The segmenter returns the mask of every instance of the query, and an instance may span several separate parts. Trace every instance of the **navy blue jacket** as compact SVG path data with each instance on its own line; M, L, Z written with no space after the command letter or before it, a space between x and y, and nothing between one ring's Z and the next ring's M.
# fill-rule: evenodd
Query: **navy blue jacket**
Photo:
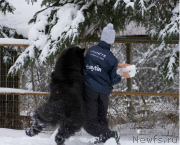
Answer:
M121 76L116 73L118 62L118 61L111 51L110 50L111 45L103 41L99 41L98 45L93 46L88 49L86 56L84 60L84 66L83 70L84 84L86 88L108 95L112 92L113 87L112 86L120 82L121 80Z

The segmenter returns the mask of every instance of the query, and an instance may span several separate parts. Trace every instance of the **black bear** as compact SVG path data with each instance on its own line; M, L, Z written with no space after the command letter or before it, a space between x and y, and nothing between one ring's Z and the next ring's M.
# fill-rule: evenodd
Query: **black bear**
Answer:
M54 126L59 124L58 132L55 137L55 142L56 140L57 145L63 145L66 139L75 134L75 132L79 131L83 125L84 120L83 107L83 75L82 73L83 69L84 57L84 53L85 49L82 49L78 47L73 47L64 50L61 54L57 61L55 66L55 70L51 73L50 92L50 96L48 101L43 105L36 108L33 113L33 124L30 128L26 129L26 133L28 136L32 136L36 135L41 132L43 128L45 128L47 124Z

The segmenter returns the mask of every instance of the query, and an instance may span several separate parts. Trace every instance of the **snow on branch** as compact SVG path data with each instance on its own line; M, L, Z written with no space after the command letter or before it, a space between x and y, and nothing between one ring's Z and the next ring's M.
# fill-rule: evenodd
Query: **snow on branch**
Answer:
M113 1L107 0L97 0L99 1L90 0L78 1L80 0L71 1L59 0L59 4L54 5L55 0L52 1L43 1L42 5L46 5L46 8L36 13L29 23L35 22L34 26L30 29L28 37L30 46L27 48L20 55L13 66L10 68L9 73L13 73L17 71L22 68L26 68L33 64L37 61L41 65L50 62L62 50L72 45L76 44L78 39L87 31L94 26L96 27L90 34L87 38L92 36L96 36L100 34L105 24L113 20L115 30L124 30L126 25L130 22L134 21L139 25L146 27L147 32L151 38L157 38L160 44L148 53L144 53L141 60L144 60L138 62L141 67L146 61L150 59L160 50L168 49L167 42L178 36L179 32L179 4L177 0L173 3L169 3L168 1L142 0L117 0ZM171 56L164 56L166 57L175 57L175 63L174 63L173 59L167 58L161 69L163 72L168 66L170 71L173 65L174 67L172 73L174 73L176 68L175 64L176 64L178 63L176 55L179 50L177 49L173 49L174 51ZM104 11L108 7L110 11Z
M35 2L37 2L37 0L31 0L32 4ZM24 0L29 4L30 2L30 0Z
M173 36L176 36L179 32L179 23L180 19L179 14L179 3L178 3L172 12L172 15L170 19L170 22L165 24L165 27L159 31L158 30L156 27L152 28L149 33L151 36L152 37L156 36L157 34L158 36L158 38L161 42L162 40L162 46L159 47L159 50L163 50L162 49L165 45L165 41L169 38Z
M9 13L14 13L12 12L16 10L15 9L11 3L7 0L0 0L0 9L2 12L2 13L6 14L7 10Z
M30 30L28 36L30 42L30 46L19 56L14 65L10 68L9 73L16 73L19 69L23 68L26 63L26 62L30 61L32 62L37 58L41 65L42 64L47 60L48 56L49 57L56 54L59 49L62 49L58 46L62 46L65 41L69 41L69 43L73 44L76 38L79 37L80 33L78 32L79 24L83 22L84 22L85 18L83 12L83 10L88 8L91 4L91 2L88 3L88 4L81 6L77 4L72 3L68 3L62 6L54 7L50 7L41 12L36 15L35 24ZM46 27L48 26L52 27L48 33L46 31ZM53 16L50 20L50 15L51 17L53 12L54 14Z
M144 16L144 11L146 11L146 6L145 5L146 1L142 0L140 0L139 3L139 4L141 8L142 16Z
M173 48L173 53L172 53L167 57L166 57L164 62L158 67L158 70L160 75L160 79L164 81L165 80L169 80L167 81L171 83L174 79L175 74L177 74L179 70L179 44L174 47L176 48Z
M127 7L125 8L132 7L133 10L134 8L134 2L132 2L129 0L116 0L116 3L114 5L114 9L116 9L117 8L119 3L122 1L127 4L126 5L125 7Z
M8 74L13 73L17 73L18 71L19 70L24 66L27 61L33 61L35 59L34 55L35 57L34 45L30 45L28 48L27 47L23 53L21 53L21 54L16 61L13 66L9 69Z

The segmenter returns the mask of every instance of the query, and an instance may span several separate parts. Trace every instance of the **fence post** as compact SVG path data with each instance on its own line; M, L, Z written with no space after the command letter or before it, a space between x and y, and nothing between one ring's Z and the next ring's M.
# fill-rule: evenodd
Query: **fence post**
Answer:
M132 55L132 43L126 43L126 61L128 64L132 64L132 58L133 60ZM128 90L126 91L131 92L132 92L132 78L128 78L127 80L127 84Z
M132 64L132 58L133 60L132 55L132 43L126 43L126 63L128 64ZM133 111L134 111L132 103L132 96L131 95L127 95L127 98L131 99L130 100L129 102L128 100L128 104L127 111L128 109L127 113L127 117L128 116L130 120L133 120ZM132 78L127 78L127 89L128 87L127 91L129 92L132 92Z

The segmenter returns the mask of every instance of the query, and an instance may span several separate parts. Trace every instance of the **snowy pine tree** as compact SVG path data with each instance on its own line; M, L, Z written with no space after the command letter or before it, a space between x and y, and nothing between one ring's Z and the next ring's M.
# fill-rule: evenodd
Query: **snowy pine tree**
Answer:
M46 8L36 13L29 23L35 23L34 27L29 31L29 40L31 41L30 45L19 57L16 62L11 68L9 72L11 73L16 72L20 69L28 67L34 63L36 58L41 65L53 60L59 52L68 47L75 44L79 44L80 40L88 40L94 38L100 38L100 35L103 28L110 22L114 24L114 28L117 32L125 30L126 25L133 21L140 25L144 26L147 30L147 32L151 38L157 38L160 44L154 51L163 51L163 49L169 49L165 42L171 41L173 37L178 37L179 23L179 5L178 0L168 0L166 1L158 0L90 0L43 0L41 5L46 7ZM172 79L177 70L179 60L178 55L178 49L174 49L174 53L165 58L165 61L161 64L159 68L159 72L161 77L161 81L171 82Z
M178 39L179 37L179 19L180 21L179 12L179 1L177 0L168 0L164 1L160 0L137 0L135 3L135 13L137 14L131 17L133 20L147 28L147 32L150 37L151 35L151 38L157 38L160 43L160 45L159 46L155 48L154 53L155 51L159 51L161 52L165 49L173 49L173 53L166 55L166 56L164 60L159 66L158 68L159 76L161 82L166 82L169 86L172 82L173 84L174 76L178 73L179 65L179 44L174 47L175 48L170 48L166 43L167 41L171 41L174 37Z
M20 54L20 49L19 49L16 47L6 47L0 46L0 51L2 56L0 57L3 57L4 63L8 64L12 63L12 59L17 58L21 53ZM0 26L0 38L16 38L23 39L25 38L21 35L19 33L18 35L15 29L7 27L2 25L3 23ZM7 12L12 13L16 10L14 6L7 0L0 0L0 12L2 12L5 16Z

